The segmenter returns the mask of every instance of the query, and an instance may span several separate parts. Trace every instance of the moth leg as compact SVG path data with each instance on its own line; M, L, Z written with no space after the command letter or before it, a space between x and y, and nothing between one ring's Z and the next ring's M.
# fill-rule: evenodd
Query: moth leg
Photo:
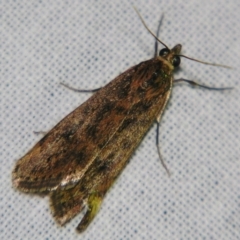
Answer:
M232 87L218 88L216 88L200 84L194 81L185 79L183 78L178 79L174 80L175 83L180 82L186 82L191 85L194 86L196 86L204 88L210 90L229 90L233 89Z
M96 92L102 88L91 89L89 90L83 89L78 89L68 86L68 85L61 82L60 83L60 84L67 88L76 92Z
M43 131L33 131L34 134L39 135L40 135L40 134L44 136L45 135L49 132Z
M164 161L161 154L159 143L159 131L160 125L158 119L157 122L157 127L156 142L157 147L159 158L160 160L162 165L166 171L169 176L171 175L169 169L168 170L167 166Z
M77 227L77 231L79 232L83 232L88 226L91 222L98 212L99 210L104 197L104 195L98 192L93 192L88 198L88 207L87 211L81 221Z

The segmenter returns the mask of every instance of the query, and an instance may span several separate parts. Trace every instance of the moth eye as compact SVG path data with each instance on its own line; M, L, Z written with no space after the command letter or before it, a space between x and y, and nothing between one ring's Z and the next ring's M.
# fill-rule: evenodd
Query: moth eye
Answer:
M166 48L164 48L160 50L159 55L160 56L167 56L165 55L169 54L170 50Z
M176 55L177 56L174 56L172 60L172 64L174 67L178 67L179 66L181 61L180 57Z

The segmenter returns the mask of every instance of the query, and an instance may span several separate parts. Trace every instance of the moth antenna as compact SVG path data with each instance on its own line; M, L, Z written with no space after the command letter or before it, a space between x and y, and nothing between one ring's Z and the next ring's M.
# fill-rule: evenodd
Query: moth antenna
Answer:
M192 58L181 54L178 55L178 56L186 58L190 60L191 60L207 65L216 66L230 69L234 69L232 67L225 65L220 64L212 63L207 62Z
M135 10L144 26L151 35L159 42L163 45L169 50L171 49L157 37L148 27L140 14L136 7L134 5L134 10Z
M164 16L164 14L162 14L162 15L159 22L156 35L157 38L156 37L155 40L155 46L154 57L156 58L158 55L158 40L157 39L158 37L159 39L160 27L162 24Z

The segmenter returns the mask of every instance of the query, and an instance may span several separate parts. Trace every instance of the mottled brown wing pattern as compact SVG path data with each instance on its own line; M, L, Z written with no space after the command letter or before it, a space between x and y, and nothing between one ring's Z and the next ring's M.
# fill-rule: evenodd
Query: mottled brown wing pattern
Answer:
M138 145L142 138L153 122L162 112L168 100L172 86L172 67L168 64L160 56L134 66L114 79L61 121L45 136L23 157L17 163L13 171L13 183L15 187L25 192L33 192L38 193L50 191L50 199L52 211L57 221L61 224L65 223L82 210L84 206L88 204L88 209L78 228L79 232L84 230L95 216L105 194L126 164L132 153Z
M125 107L113 97L113 93L106 94L106 90L103 98L100 98L100 93L97 93L86 102L66 117L41 140L34 146L34 148L18 161L13 173L13 181L15 186L23 191L36 192L51 190L61 187L74 185L84 174L88 167L114 133L116 128L124 119L126 112L124 112ZM111 108L115 113L114 119L110 119L108 113ZM102 131L108 127L107 134ZM102 95L105 89L101 90Z
M108 142L89 167L82 179L78 182L74 188L65 190L59 189L51 193L51 199L50 197L52 211L56 219L61 225L65 223L81 211L87 202L88 209L84 217L78 227L78 231L83 231L88 225L96 214L103 199L107 191L121 172L125 166L133 152L159 113L159 109L163 108L169 97L172 84L172 78L162 79L162 73L159 69L159 61L156 61L156 65L152 63L149 70L146 66L147 62L143 63L139 65L148 70L143 72L141 68L135 67L134 83L136 90L130 93L132 101L132 105L123 121L118 127L113 137ZM144 86L141 80L145 79ZM154 65L155 69L152 69Z
M104 146L111 139L118 128L124 120L129 110L136 100L138 103L140 99L133 99L138 95L141 97L146 97L146 102L150 102L155 90L157 91L154 86L147 96L144 86L147 76L149 80L149 84L154 84L154 80L161 72L162 67L160 61L155 61L155 64L150 60L129 69L96 93L88 100L71 113L61 121L23 157L17 163L13 172L13 182L15 187L26 192L35 192L48 191L62 187L69 187L74 186L83 175ZM158 91L164 91L166 90L158 87Z

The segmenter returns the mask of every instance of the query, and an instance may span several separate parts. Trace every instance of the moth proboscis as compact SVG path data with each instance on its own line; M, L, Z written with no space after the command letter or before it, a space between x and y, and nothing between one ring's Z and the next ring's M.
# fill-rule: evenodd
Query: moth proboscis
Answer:
M27 193L48 193L50 197L50 204L53 215L59 224L63 225L83 210L87 204L87 211L76 229L81 232L85 230L96 214L107 191L124 168L130 157L153 122L157 121L158 131L160 119L170 96L173 84L173 72L180 64L180 57L187 57L180 54L182 46L178 44L171 49L149 30L138 11L137 12L146 29L155 37L155 39L166 47L157 54L157 47L155 47L155 57L130 68L118 76L104 87L99 89L85 102L64 118L51 130L25 155L17 162L12 174L13 187ZM179 79L174 82L183 81L202 87L219 90L219 88L211 88L186 79ZM162 162L167 171L166 165ZM189 58L196 61L201 61ZM201 63L210 64L205 62Z

